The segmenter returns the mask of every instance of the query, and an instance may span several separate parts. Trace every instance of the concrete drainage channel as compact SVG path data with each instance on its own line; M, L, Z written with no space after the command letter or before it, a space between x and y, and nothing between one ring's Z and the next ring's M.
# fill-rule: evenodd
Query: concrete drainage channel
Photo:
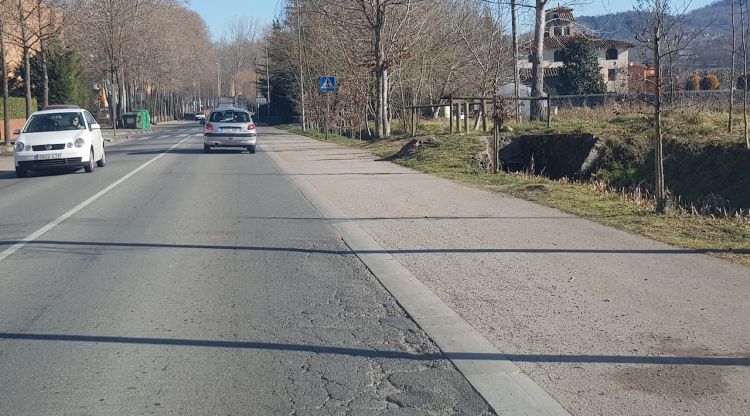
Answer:
M330 223L350 248L412 318L425 332L492 408L498 415L561 416L570 415L560 404L509 360L486 339L445 303L356 224L347 218L345 213L321 195L311 183L299 176L289 177L320 214L326 218L341 218ZM266 152L284 172L292 172L286 162L275 152Z
M587 177L595 172L599 167L604 154L604 142L592 134L558 134L556 135L523 135L501 139L499 144L498 157L504 170L510 172L527 172L548 177L552 179Z

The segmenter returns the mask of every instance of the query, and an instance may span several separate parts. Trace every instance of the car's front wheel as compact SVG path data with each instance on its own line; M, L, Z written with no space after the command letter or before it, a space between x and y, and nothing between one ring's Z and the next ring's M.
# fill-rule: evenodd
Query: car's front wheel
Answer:
M17 177L20 178L24 178L28 176L28 170L20 167L16 167L15 169Z
M101 159L96 162L98 168L99 167L104 167L106 163L106 155L104 149L102 149L102 155Z
M90 173L94 171L95 168L94 153L92 148L90 151L89 161L88 162L84 167L85 172Z

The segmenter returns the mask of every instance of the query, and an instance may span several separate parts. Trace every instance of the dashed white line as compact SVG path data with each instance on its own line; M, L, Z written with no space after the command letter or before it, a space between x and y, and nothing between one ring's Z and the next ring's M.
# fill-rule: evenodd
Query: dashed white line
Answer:
M163 156L187 140L187 137L172 146L167 150L154 157L113 183L54 220L39 229L19 242L0 253L0 261L2 261L55 227L101 197L119 185Z
M153 137L151 136L146 136L141 138L135 139L138 141L140 141L150 139Z

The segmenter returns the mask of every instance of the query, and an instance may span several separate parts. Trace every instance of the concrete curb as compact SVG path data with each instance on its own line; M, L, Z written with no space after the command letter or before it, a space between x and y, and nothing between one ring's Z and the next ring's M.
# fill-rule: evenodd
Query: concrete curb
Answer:
M325 218L343 218L329 222L350 248L404 309L435 343L494 410L498 415L529 416L569 416L568 412L551 396L525 374L470 325L364 231L347 217L344 212L322 196L311 183L299 176L291 176L291 180L319 213ZM274 152L267 152L271 159L284 171L289 171L287 164Z

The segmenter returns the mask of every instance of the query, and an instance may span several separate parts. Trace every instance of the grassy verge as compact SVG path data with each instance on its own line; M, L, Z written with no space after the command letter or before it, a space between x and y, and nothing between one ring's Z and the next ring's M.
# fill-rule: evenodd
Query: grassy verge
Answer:
M423 172L432 174L473 186L505 193L620 229L677 246L699 250L750 267L750 223L743 220L722 219L679 214L656 215L650 205L635 202L615 194L600 192L592 183L574 183L550 180L542 177L500 173L495 175L485 171L472 162L472 157L486 148L479 133L466 135L436 135L432 145L420 147L416 153L406 158L395 157L391 159L394 163ZM303 132L298 127L285 126L285 130L345 146L359 148L381 157L393 156L409 140L401 139L374 141L362 141L334 135L325 136L315 132Z

